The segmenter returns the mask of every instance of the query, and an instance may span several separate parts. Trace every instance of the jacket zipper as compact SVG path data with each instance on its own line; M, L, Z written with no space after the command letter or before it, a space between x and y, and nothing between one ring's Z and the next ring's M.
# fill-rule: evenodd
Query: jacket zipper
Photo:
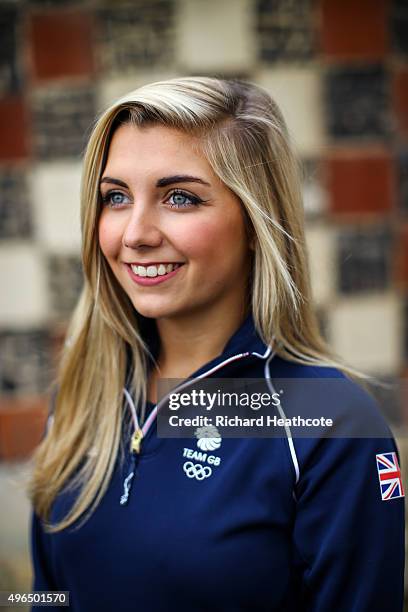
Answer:
M128 464L127 471L128 473L123 483L123 491L122 495L120 499L120 505L125 506L128 502L130 493L132 485L132 482L136 475L136 470L138 465L138 461L140 457L141 446L141 442L143 438L143 431L139 428L135 430L135 431L131 438L130 451L130 460Z

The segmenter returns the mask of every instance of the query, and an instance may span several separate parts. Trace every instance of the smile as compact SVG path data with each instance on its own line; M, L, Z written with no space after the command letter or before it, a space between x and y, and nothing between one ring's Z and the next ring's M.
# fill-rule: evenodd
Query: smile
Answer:
M168 280L175 276L180 268L185 264L181 263L161 263L159 264L150 264L145 266L138 264L126 264L126 267L131 278L137 284L145 286L155 285Z
M143 266L144 265L129 264L134 274L141 277L148 277L153 278L159 276L163 276L169 273L178 268L182 264L176 263L160 263L162 264Z

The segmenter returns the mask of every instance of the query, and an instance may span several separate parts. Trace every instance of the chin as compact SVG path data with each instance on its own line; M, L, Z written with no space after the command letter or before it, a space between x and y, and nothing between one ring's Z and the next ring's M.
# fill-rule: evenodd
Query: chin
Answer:
M163 305L151 303L152 304L142 304L139 302L133 302L135 309L138 313L144 317L149 318L155 319L164 318L177 314L177 310L169 305Z

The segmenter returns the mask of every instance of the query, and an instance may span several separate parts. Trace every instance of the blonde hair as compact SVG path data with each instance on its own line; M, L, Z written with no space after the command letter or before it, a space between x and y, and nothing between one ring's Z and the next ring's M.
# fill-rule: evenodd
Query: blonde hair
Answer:
M129 387L136 404L144 407L146 396L146 371L149 348L141 328L142 320L111 271L99 247L97 230L100 211L99 183L113 132L121 122L130 122L136 125L159 124L199 136L203 152L215 173L240 199L249 220L256 244L251 277L252 309L256 328L266 344L274 344L277 354L293 362L339 368L350 375L357 374L334 357L321 335L312 302L305 238L299 167L291 148L287 129L282 114L267 92L253 84L235 81L200 77L189 77L158 82L144 86L121 98L103 113L96 122L85 153L81 198L82 256L85 283L67 332L69 340L62 353L56 378L57 392L53 424L34 455L35 466L30 487L30 493L35 511L47 522L55 496L66 486L81 488L73 506L59 523L46 525L49 531L57 531L92 513L105 493L121 446L123 395L128 351L133 366Z

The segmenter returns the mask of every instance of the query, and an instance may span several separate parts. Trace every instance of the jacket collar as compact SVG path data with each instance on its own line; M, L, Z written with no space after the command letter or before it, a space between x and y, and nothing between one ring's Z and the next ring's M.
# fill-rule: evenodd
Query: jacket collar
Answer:
M221 369L228 364L234 361L251 356L265 360L266 365L273 354L272 347L266 345L257 332L254 323L252 313L250 313L233 335L229 339L220 355L191 374L182 384L180 388L187 386L192 383L194 379L206 377ZM143 435L145 436L156 417L160 405L160 401L153 409L143 425L142 430ZM124 393L132 410L133 417L136 429L139 429L136 410L131 397L125 386ZM157 348L158 345L153 346L149 344L150 350ZM128 368L127 375L129 375L129 359L128 362ZM146 342L148 338L144 335Z
M261 338L256 329L252 313L251 311L246 317L240 326L229 339L225 345L223 351L216 358L205 364L191 375L191 379L236 356L250 355L251 354L259 358L265 359L270 355L271 349ZM155 323L152 319L141 318L141 328L142 334L154 358L158 357L159 345L159 340ZM130 351L128 351L128 368L126 380L128 381L130 361Z
M271 354L271 348L266 345L257 332L255 326L252 313L249 313L243 322L230 338L227 342L221 354L191 374L190 379L200 376L228 362L245 356L253 355L259 358L265 359Z
M231 337L226 344L220 358L225 359L233 355L243 353L254 353L258 356L266 357L265 353L267 352L268 347L262 339L256 330L252 312L250 312L241 325Z

